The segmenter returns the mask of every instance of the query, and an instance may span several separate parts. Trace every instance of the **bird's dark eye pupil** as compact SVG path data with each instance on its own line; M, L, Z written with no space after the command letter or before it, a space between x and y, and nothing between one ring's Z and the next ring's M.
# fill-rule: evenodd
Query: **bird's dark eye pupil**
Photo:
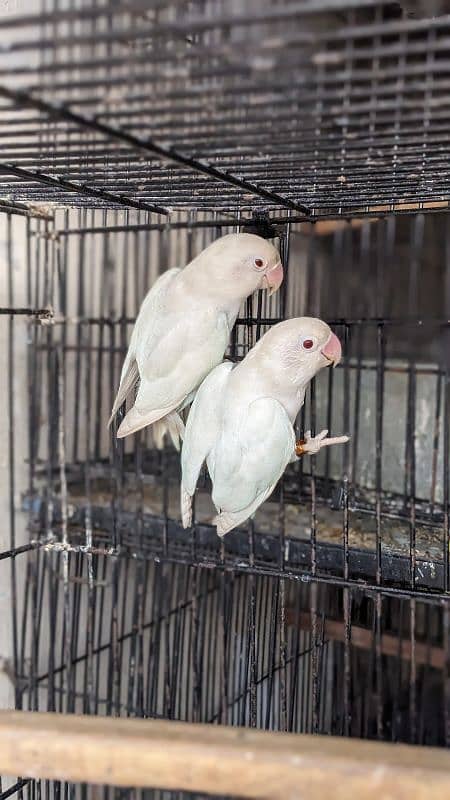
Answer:
M309 339L305 339L303 343L303 347L306 349L311 349L313 346L313 340Z
M255 266L260 268L261 267L262 267L264 263L262 259L256 258L254 264L255 262Z

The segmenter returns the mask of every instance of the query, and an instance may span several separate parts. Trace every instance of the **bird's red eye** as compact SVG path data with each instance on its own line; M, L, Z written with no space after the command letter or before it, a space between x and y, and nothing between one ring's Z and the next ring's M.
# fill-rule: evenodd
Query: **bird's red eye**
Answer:
M310 349L312 348L314 344L313 340L309 339L305 339L302 344L304 349Z
M258 258L257 257L254 261L254 263L257 268L261 268L264 266L264 262L262 259Z

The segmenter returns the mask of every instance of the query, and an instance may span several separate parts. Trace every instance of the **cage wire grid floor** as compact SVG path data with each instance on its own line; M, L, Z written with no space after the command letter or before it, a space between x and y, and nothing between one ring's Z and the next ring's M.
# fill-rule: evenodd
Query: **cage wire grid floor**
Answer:
M214 210L252 209L262 206L315 215L365 212L372 207L389 210L410 205L447 206L448 174L445 152L448 135L448 68L449 16L440 14L433 19L407 15L411 6L426 8L426 4L311 0L273 4L248 1L241 6L220 2L136 2L43 5L33 14L2 13L0 23L4 44L0 52L0 78L3 186L6 200L129 207L165 213L171 208L202 207Z
M0 321L5 337L4 403L8 420L8 537L0 555L0 566L10 588L12 652L3 664L18 708L161 717L446 745L450 743L449 485L449 349L450 235L447 180L449 16L422 18L419 4L310 0L300 3L144 3L46 5L27 16L0 15L1 178L6 300ZM218 235L236 230L258 230L279 245L288 276L280 293L269 300L261 294L246 303L236 326L227 356L239 360L271 324L306 312L327 318L344 343L345 360L336 371L328 370L313 383L297 425L299 437L308 427L352 434L349 446L293 465L253 522L219 542L212 528L207 479L201 481L192 531L181 530L178 508L179 459L170 448L157 453L145 431L124 444L109 436L105 426L134 318L145 293L162 269L185 263ZM20 780L0 798L22 791L34 796L42 786ZM48 791L85 796L91 788L54 785Z

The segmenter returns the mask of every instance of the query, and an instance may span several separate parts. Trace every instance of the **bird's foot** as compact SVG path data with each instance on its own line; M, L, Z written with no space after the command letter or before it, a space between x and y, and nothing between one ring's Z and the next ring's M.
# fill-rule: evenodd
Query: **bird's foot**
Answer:
M322 448L336 444L343 444L349 441L350 437L346 435L335 437L327 437L328 431L325 429L312 438L310 430L305 433L305 439L300 440L296 443L295 452L297 456L317 454Z

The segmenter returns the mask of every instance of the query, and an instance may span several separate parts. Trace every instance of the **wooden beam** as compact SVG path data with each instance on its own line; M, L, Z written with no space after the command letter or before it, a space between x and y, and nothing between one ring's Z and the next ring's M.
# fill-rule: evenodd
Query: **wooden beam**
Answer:
M329 794L335 800L393 800L447 800L450 796L450 751L331 737L274 733L221 726L149 720L122 719L26 712L0 712L0 774L115 786L150 787L256 798L323 800Z
M416 664L427 665L439 670L443 670L446 664L446 654L443 648L432 646L425 642L416 641L414 647L414 657ZM381 637L381 654L411 662L412 654L412 648L410 638L400 638L392 634L383 633ZM374 634L371 630L352 624L350 632L350 645L355 648L369 650L373 649ZM286 612L286 620L288 625L296 626L303 630L308 631L312 630L311 614L307 611L298 612L295 608L288 608ZM322 624L325 638L345 642L346 637L345 624L339 621L329 619L325 619Z
M332 235L340 230L345 230L350 228L354 229L358 229L365 225L379 223L381 217L375 217L367 216L353 219L344 218L340 219L327 219L321 220L316 218L313 222L303 222L298 224L299 230L290 232L293 235L324 237Z

